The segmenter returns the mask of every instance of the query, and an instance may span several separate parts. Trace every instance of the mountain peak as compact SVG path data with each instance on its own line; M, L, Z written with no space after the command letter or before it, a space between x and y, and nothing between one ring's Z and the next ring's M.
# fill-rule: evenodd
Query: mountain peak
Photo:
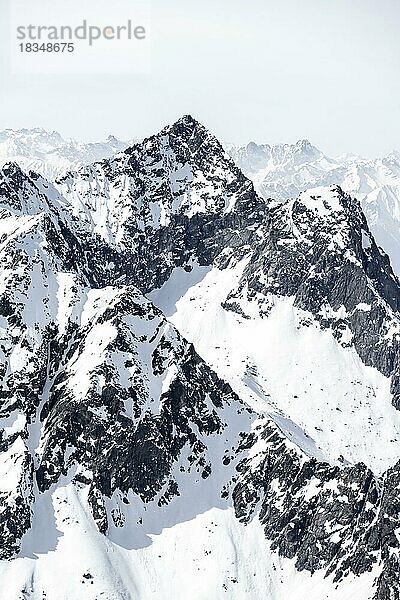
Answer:
M308 139L301 139L297 141L295 145L303 150L309 149L310 148L314 148L314 147Z
M215 139L207 129L207 128L190 115L185 115L169 126L168 126L162 130L161 134L167 134L170 136L178 138L183 141L188 142L192 140L201 143L207 138Z
M119 143L120 141L114 135L110 134L109 134L106 139L106 142L109 143Z
M307 159L318 159L322 154L320 150L316 147L307 139L299 139L293 147L295 151L299 153L303 156L307 156Z
M24 173L19 165L16 161L11 161L7 162L1 167L0 172L1 176L4 176L23 175Z
M183 126L193 128L204 127L202 124L191 115L189 114L185 114L176 121L175 122L172 126L172 127L179 126Z
M311 188L301 193L298 198L297 201L305 205L309 208L313 208L324 214L332 212L339 212L346 208L349 204L350 199L343 191L339 185L333 185L329 187L322 187Z

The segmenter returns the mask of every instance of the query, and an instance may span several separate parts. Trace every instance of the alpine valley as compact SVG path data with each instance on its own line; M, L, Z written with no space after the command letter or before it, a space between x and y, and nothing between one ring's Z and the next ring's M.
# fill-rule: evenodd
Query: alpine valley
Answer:
M65 169L47 156L65 155L65 142L40 130L3 133L13 149L0 174L0 600L400 600L400 306L398 214L400 167L395 156L380 163L348 158L333 162L307 143L278 147L225 147L191 116L185 116L155 135L128 147L111 138L102 147L71 149ZM24 135L39 141L39 151Z

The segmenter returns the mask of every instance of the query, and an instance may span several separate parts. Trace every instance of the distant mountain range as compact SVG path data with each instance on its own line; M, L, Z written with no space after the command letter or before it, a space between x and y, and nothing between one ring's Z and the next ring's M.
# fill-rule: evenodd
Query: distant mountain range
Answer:
M377 241L390 256L395 272L400 273L400 153L395 151L383 158L367 159L351 154L333 158L326 155L307 140L301 140L294 144L256 144L252 142L242 147L226 143L224 147L244 174L253 181L256 189L265 199L271 198L280 201L296 197L301 192L313 187L338 185L346 192L360 200L370 227ZM67 172L112 156L131 145L133 140L124 142L111 135L103 142L86 143L71 139L64 139L59 133L38 128L14 130L10 129L0 132L0 166L10 161L16 161L23 169L37 171L52 182Z
M110 135L104 142L83 143L72 139L64 139L57 131L49 132L40 128L22 129L17 130L9 129L0 132L0 166L11 161L16 161L24 170L34 170L51 180L71 169L109 157L128 146L128 142L123 142Z

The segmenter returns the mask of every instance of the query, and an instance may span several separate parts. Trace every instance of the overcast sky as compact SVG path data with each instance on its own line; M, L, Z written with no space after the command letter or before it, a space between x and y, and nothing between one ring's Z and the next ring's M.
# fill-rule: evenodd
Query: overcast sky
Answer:
M111 133L124 139L152 134L184 113L191 113L225 141L238 143L255 142L292 142L305 137L329 154L353 152L369 156L382 155L395 148L400 149L400 1L394 0L153 0L151 21L148 33L152 49L152 63L148 74L70 76L13 76L8 73L6 53L3 47L0 87L0 129L38 126L58 130L64 135L87 139L98 139ZM79 0L64 0L70 5Z

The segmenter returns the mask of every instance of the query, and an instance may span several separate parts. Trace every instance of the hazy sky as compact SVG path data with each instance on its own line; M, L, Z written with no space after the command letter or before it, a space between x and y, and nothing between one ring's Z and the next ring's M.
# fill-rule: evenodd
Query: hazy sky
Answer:
M0 129L39 126L58 130L64 135L87 139L96 139L112 133L124 139L150 134L185 113L191 113L222 139L231 142L291 142L305 137L328 153L354 152L370 156L383 154L400 147L400 1L394 0L153 0L149 34L152 48L152 63L148 74L71 76L11 76L7 71L7 59L3 48L0 88ZM3 19L3 43L7 19ZM64 0L70 5L79 0Z

